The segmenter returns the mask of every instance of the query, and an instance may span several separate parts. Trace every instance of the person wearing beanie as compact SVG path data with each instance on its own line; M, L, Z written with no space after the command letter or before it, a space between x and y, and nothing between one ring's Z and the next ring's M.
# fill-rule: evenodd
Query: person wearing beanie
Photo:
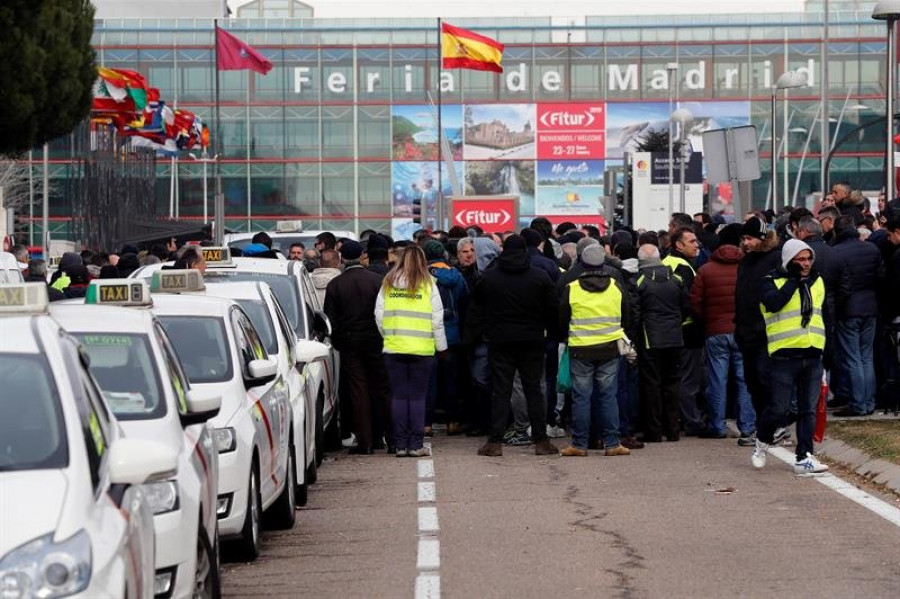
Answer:
M814 457L813 433L815 426L815 413L823 371L822 356L826 340L825 320L831 317L826 312L824 282L813 267L815 260L814 252L805 242L791 238L784 245L781 252L781 267L773 271L764 279L761 288L762 312L770 358L771 398L759 418L756 445L751 455L751 464L758 469L765 467L768 447L775 443L775 433L787 420L792 401L796 401L797 417L794 473L811 474L825 471L829 468Z
M547 408L541 389L541 378L545 361L547 340L557 340L558 302L553 283L545 271L532 264L524 238L513 233L503 241L503 250L495 267L485 271L473 294L474 309L483 323L484 335L490 346L489 360L491 372L492 397L491 404L491 427L487 442L477 451L481 456L502 456L502 442L508 421L514 374L519 371L526 400L536 456L554 454L559 452L546 435Z
M366 268L382 277L386 275L390 268L388 264L388 257L389 245L387 239L383 236L377 233L370 236L366 245L366 256L368 260L368 264Z
M590 445L591 428L600 429L606 457L630 455L630 450L621 444L618 402L619 340L635 335L634 310L624 285L612 278L603 267L605 252L598 243L584 248L579 260L585 271L562 292L559 311L559 330L567 338L573 392L571 444L560 452L564 456L587 456ZM592 421L599 416L599 422Z
M65 252L61 258L56 271L52 275L50 281L50 285L57 290L61 291L69 285L70 281L67 271L71 268L84 265L80 254L73 252Z
M711 256L709 261L699 269L690 293L692 308L703 324L705 339L707 373L706 394L709 417L706 428L698 435L703 438L723 439L727 436L725 419L729 380L734 380L737 408L737 424L740 434L739 445L750 446L755 444L756 416L752 401L745 382L742 355L734 339L735 293L739 263L744 257L744 253L739 247L742 224L731 224L721 230L718 237L718 246Z
M768 231L765 222L757 216L751 215L741 228L741 248L746 255L738 264L735 291L735 340L742 354L745 382L753 403L754 410L758 419L768 402L771 391L770 380L768 376L769 360L764 322L760 308L762 283L766 276L781 263L777 236L774 231ZM788 435L787 429L780 429L777 436L780 440Z
M323 307L332 325L331 342L340 355L339 387L341 398L341 426L348 435L351 430L358 443L350 448L351 453L368 454L382 445L382 436L386 439L388 453L394 453L390 405L390 392L383 354L383 341L375 320L376 301L382 284L382 276L363 267L360 260L363 252L362 243L346 240L341 247L340 258L343 268L326 284ZM311 277L322 270L336 268L329 257L329 267L325 267L324 257L339 255L333 247L321 249L322 266L314 270Z
M560 271L555 261L543 254L545 239L538 231L530 228L524 228L521 233L521 238L525 241L531 264L546 271L552 282L556 283L560 277Z
M831 247L831 267L838 265L829 282L828 272L820 266L820 257L816 255L816 269L823 274L827 290L831 286L835 302L834 337L836 349L833 372L837 374L837 380L833 381L835 400L832 405L845 405L844 409L834 414L839 417L852 417L872 414L875 408L876 386L874 359L878 305L876 290L879 286L879 273L884 265L881 253L875 244L861 240L852 216L841 216L834 223L835 242Z
M639 320L639 329L633 338L638 346L639 389L645 416L645 442L660 442L664 435L669 442L680 440L679 419L679 394L681 382L681 356L684 343L682 332L682 322L691 313L688 294L683 281L661 262L659 248L645 243L638 248L639 273L636 284Z
M62 290L64 295L68 299L85 297L87 289L91 279L88 271L85 266L75 266L69 268L66 273L70 281L68 286Z
M121 255L116 267L120 278L128 278L131 273L140 268L140 261L135 253L127 253Z

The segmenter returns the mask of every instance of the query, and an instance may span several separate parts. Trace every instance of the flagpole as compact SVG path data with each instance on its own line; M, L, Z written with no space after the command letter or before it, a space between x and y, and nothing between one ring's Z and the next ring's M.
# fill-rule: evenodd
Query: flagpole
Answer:
M214 241L216 245L224 245L224 199L222 192L221 172L219 160L214 162L215 186L214 221ZM218 53L218 19L214 19L214 58L215 80L215 143L217 157L222 157L220 103L220 81Z
M442 87L441 83L442 65L442 18L438 17L437 22L437 44L438 48L437 59L437 89L438 105L437 109L438 163L438 183L436 199L436 219L435 228L439 230L443 230L444 216L444 199L442 193L442 161L443 157L442 152L442 139L443 135L442 126Z

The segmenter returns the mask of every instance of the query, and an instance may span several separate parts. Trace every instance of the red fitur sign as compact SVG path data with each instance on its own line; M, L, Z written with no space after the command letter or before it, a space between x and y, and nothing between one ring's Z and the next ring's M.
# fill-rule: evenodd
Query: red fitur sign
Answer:
M605 158L605 103L538 103L537 108L537 159L542 160L593 160Z
M478 197L471 196L462 198L452 198L451 223L465 228L478 226L486 232L501 232L517 229L518 213L517 197Z

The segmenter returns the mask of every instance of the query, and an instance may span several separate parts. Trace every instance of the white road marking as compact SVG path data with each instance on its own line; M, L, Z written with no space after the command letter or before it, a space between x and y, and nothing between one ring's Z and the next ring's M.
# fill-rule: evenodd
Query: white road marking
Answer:
M431 537L424 537L419 539L417 562L417 568L420 570L427 570L431 571L439 569L440 564L440 543L438 539Z
M417 465L419 478L434 478L434 465L433 460L429 459L420 459Z
M436 497L435 482L418 482L418 502L434 502Z
M415 587L415 599L440 599L440 577L432 574L422 574L417 577Z
M435 533L439 531L439 526L437 512L437 508L433 507L418 507L418 521L419 531L423 533Z
M862 506L895 525L900 527L900 509L893 506L877 498L832 474L826 472L821 474L809 475L809 477L814 478L819 482L854 502ZM771 447L768 452L792 467L795 462L795 454L782 447Z

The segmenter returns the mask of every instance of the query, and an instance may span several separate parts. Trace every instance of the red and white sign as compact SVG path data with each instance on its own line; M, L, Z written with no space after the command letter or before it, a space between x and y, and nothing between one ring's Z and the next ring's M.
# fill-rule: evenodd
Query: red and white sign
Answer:
M509 196L468 196L466 197L452 198L452 208L451 215L452 225L457 225L466 228L476 225L486 232L500 232L518 229L518 198Z
M539 160L582 159L605 159L605 103L539 103L537 107L537 156Z

